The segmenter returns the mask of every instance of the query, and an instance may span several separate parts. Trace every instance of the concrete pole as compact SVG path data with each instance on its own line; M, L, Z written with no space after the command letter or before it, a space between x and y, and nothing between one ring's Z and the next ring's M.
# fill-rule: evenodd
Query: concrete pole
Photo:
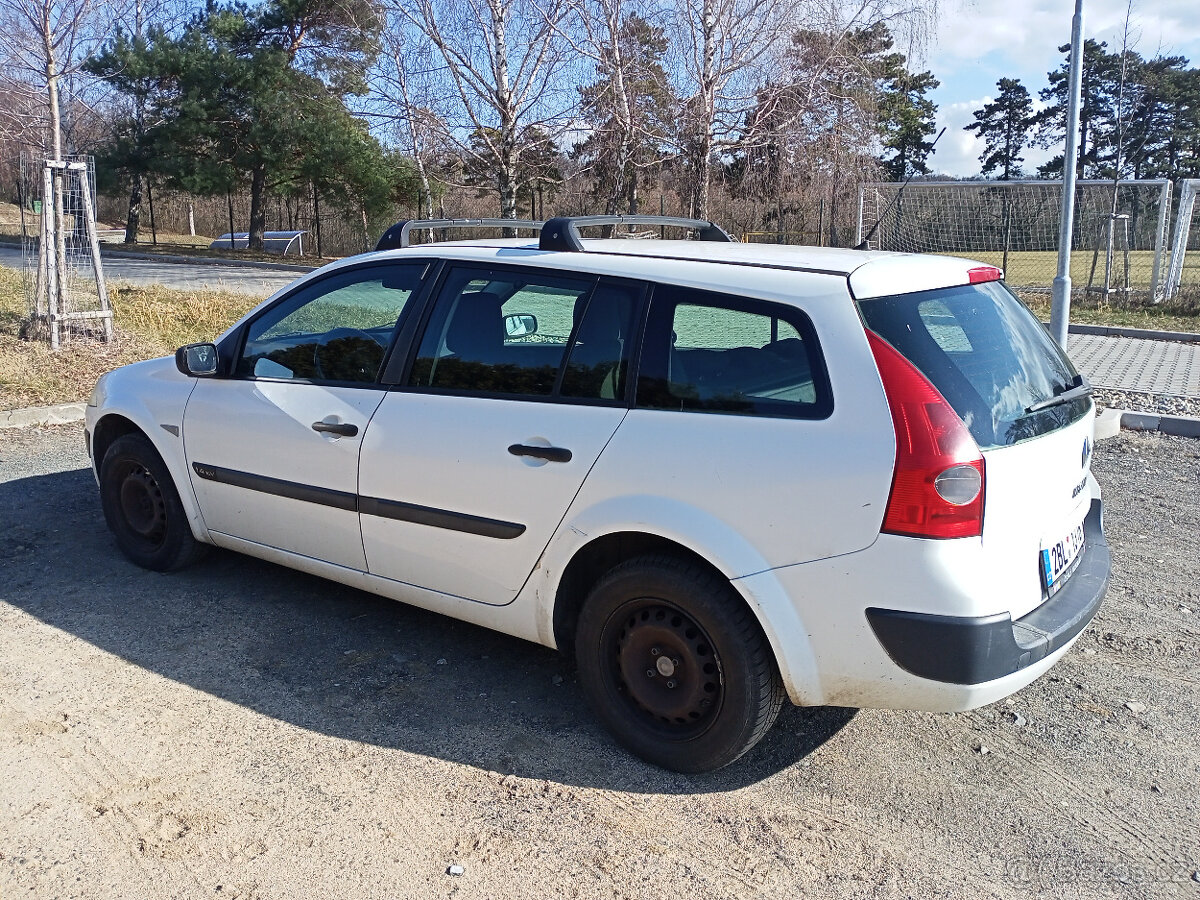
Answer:
M1074 210L1083 60L1083 19L1082 0L1076 0L1072 28L1065 152L1063 167L1063 188L1060 223L1057 273L1052 286L1051 335L1061 347L1066 348L1067 343L1071 289L1070 265L1074 217Z

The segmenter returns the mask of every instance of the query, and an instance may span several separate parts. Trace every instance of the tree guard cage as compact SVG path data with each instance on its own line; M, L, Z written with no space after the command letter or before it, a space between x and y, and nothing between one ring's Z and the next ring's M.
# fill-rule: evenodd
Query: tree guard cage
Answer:
M91 157L47 161L22 152L22 238L26 292L30 321L30 335L47 336L52 350L71 339L100 337L107 342L113 341L113 318L104 278L95 219L94 166Z

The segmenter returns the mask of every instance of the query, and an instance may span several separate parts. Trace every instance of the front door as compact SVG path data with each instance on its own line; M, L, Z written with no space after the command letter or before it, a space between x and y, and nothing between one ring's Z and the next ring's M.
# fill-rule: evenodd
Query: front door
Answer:
M232 377L200 379L190 398L184 417L183 436L192 483L209 532L276 548L363 571L365 564L357 512L358 463L361 440L385 393L376 379L397 326L420 279L425 264L376 264L339 271L302 286L251 320Z
M515 598L589 472L627 412L626 384L631 338L641 303L641 288L591 277L563 278L537 271L459 265L448 269L405 385L384 398L364 441L360 472L362 533L370 573L488 604L503 605Z

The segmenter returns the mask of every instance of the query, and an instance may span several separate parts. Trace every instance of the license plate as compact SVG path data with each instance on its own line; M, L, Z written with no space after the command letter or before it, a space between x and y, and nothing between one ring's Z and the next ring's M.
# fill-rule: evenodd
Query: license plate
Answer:
M1080 553L1085 543L1083 522L1081 522L1060 539L1052 543L1044 545L1040 553L1040 559L1044 585L1048 596L1052 596L1065 582L1080 562Z

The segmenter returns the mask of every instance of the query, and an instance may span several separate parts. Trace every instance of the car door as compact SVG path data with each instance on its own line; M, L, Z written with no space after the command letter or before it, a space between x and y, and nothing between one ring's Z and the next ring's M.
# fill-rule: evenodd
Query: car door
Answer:
M220 543L223 536L281 549L362 571L366 569L357 514L358 458L363 435L385 392L377 378L392 339L427 266L423 263L386 263L340 270L297 289L247 323L230 377L199 379L185 410L183 435L190 476L207 528Z
M401 388L386 395L364 441L360 472L362 534L370 573L487 604L504 605L515 598L587 475L627 412L628 362L642 302L642 287L584 276L570 278L533 270L455 265L448 268Z

